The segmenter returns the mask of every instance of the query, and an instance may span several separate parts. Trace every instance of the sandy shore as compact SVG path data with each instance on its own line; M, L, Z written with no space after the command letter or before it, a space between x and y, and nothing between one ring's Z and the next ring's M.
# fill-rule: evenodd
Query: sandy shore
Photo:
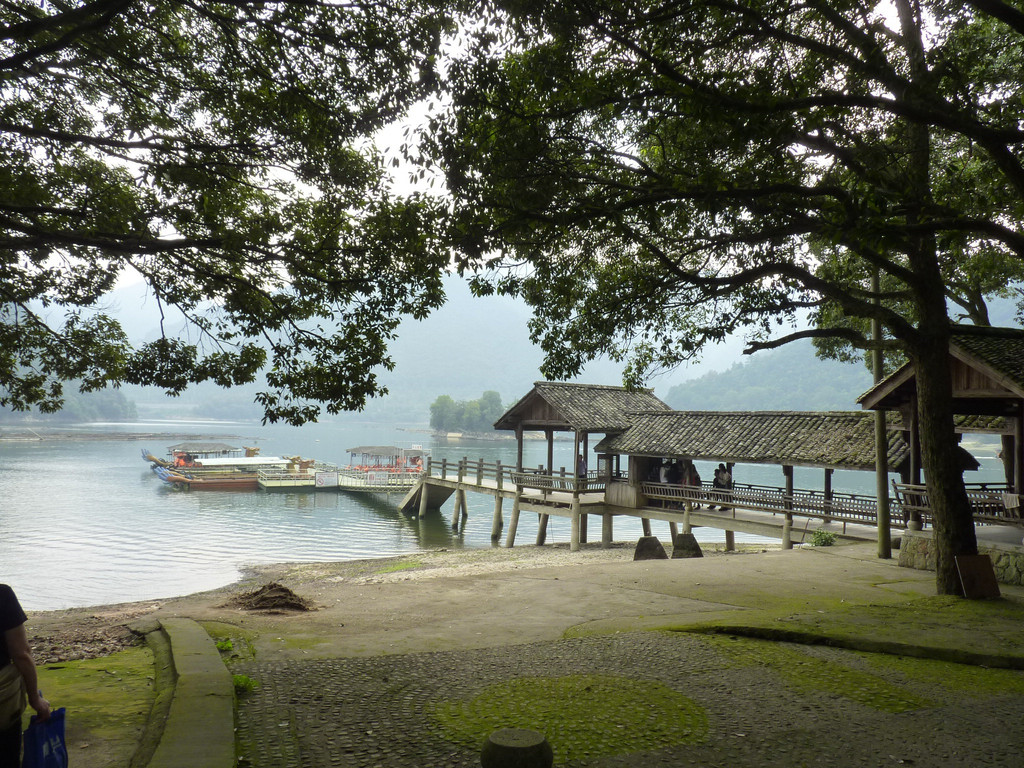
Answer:
M266 630L285 620L292 626L307 624L319 628L343 605L366 600L365 590L389 585L423 585L427 594L442 592L428 587L432 583L478 577L524 576L544 570L572 567L574 571L594 565L633 561L635 544L619 542L606 549L597 544L586 544L577 552L571 552L568 543L534 547L462 549L440 549L390 558L334 562L273 564L247 568L239 581L215 590L172 598L29 613L28 632L39 664L101 656L120 650L136 641L128 626L144 619L181 616L233 624L257 624ZM278 583L310 603L312 610L301 614L295 612L245 611L231 601L270 583ZM722 545L703 545L704 556L717 557L764 552L777 548L770 545L740 546L735 553L725 553ZM366 605L372 615L375 606L372 600Z

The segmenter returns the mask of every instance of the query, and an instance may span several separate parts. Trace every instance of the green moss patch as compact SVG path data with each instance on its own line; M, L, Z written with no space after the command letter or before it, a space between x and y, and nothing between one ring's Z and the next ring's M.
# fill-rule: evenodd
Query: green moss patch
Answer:
M420 560L414 559L393 562L383 568L375 569L373 573L380 574L385 574L399 572L407 570L411 570L422 567L425 564Z
M936 706L934 702L902 688L879 676L824 659L813 657L794 648L773 642L743 638L719 636L706 636L705 641L737 663L765 666L769 668L795 690L805 692L817 692L842 697L883 712L897 713Z
M112 758L111 765L127 764L145 727L154 698L153 681L153 655L144 647L134 647L109 656L87 660L71 661L38 668L40 689L54 708L67 707L67 742L74 751L89 750Z
M773 626L812 632L829 636L851 637L864 636L895 642L968 650L981 653L1024 653L1024 635L1018 630L1024 623L1024 603L1007 599L979 601L947 596L935 596L912 600L895 605L847 605L821 613L805 613L777 620Z
M674 745L698 743L707 737L708 723L705 710L693 701L661 683L598 675L575 675L566 677L513 679L489 687L471 700L436 702L431 713L448 740L478 749L489 734L500 728L523 728L535 730L545 735L553 749L556 764L605 756L659 749Z
M909 682L915 682L943 688L964 697L981 697L993 695L1024 695L1024 673L1011 670L987 668L941 661L883 654L861 654L868 664L884 672L897 675Z
M258 633L229 623L219 622L200 622L202 626L214 641L225 662L238 661L246 661L254 659L256 654L255 641L258 637Z

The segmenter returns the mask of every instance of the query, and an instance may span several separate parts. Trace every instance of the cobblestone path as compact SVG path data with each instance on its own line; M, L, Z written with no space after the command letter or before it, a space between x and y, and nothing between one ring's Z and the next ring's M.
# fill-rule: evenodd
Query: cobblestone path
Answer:
M437 702L472 698L488 686L515 678L599 674L658 681L694 700L708 713L708 738L698 745L676 745L650 752L600 756L572 763L556 763L561 768L633 768L663 766L717 766L761 768L765 763L783 766L865 766L1020 767L1024 750L1024 686L1020 673L1006 672L1007 689L965 695L963 690L870 669L895 691L909 691L929 703L894 715L844 696L839 677L834 685L800 683L801 676L755 660L749 662L698 636L667 633L634 633L460 652L267 663L257 661L232 664L232 672L257 679L259 687L239 701L238 730L242 768L327 768L479 768L479 749L449 742L430 711ZM786 667L808 665L806 669L869 669L864 655L834 649L785 646L787 654L800 654ZM617 728L613 716L602 727ZM746 648L750 641L736 641L737 648Z

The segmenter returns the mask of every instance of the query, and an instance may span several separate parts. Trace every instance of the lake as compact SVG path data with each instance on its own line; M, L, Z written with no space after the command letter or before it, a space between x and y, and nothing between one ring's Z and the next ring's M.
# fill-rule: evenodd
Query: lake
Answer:
M468 493L469 517L462 531L451 531L451 500L440 513L416 520L396 510L400 496L359 496L340 493L175 492L160 482L140 456L141 447L163 457L169 445L188 437L222 439L236 445L257 445L264 455L296 455L347 465L347 449L359 445L423 445L436 460L468 458L514 465L516 453L515 441L439 440L425 432L340 420L299 427L222 422L151 421L128 425L84 424L73 427L84 437L0 442L0 581L13 586L26 610L46 610L171 597L216 588L237 580L247 566L281 562L338 561L391 556L441 548L489 547L494 497ZM736 481L778 485L783 482L780 467L737 466ZM836 472L835 490L874 493L874 478L870 473ZM532 546L536 533L536 515L522 515L516 545ZM544 465L547 446L542 440L525 443L524 465ZM641 534L639 521L617 519L615 540L634 540ZM547 541L569 542L569 520L552 516ZM571 440L555 442L555 466L573 467ZM821 471L797 469L796 485L821 488ZM983 445L978 454L985 476L997 471L994 449ZM723 541L721 530L696 529L700 542ZM696 462L702 476L711 477L712 464ZM655 534L667 539L667 524L655 522ZM110 439L85 439L86 434L106 431ZM164 433L159 439L139 440L139 433ZM737 541L761 541L756 537L737 535Z

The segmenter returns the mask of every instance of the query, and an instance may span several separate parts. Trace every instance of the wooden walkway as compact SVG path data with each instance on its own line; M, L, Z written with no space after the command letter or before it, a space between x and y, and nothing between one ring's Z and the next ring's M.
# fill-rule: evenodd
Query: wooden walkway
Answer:
M544 544L550 515L571 519L571 547L576 549L588 540L588 519L596 515L600 521L602 544L611 545L616 517L640 518L645 535L651 533L650 520L667 522L672 540L680 530L686 534L696 527L711 527L725 531L727 548L732 545L734 532L781 539L784 547L809 541L817 529L845 538L868 541L877 540L877 502L873 496L835 492L828 496L819 490L791 489L737 483L731 490L714 489L708 483L698 487L645 482L639 486L648 504L637 509L607 503L605 481L593 473L581 479L566 473L549 474L543 469L517 471L511 467L464 459L456 463L428 461L424 474L399 505L406 514L423 515L455 497L451 523L456 529L467 515L466 492L493 495L492 540L499 541L504 533L507 548L515 545L519 516L525 511L540 515L536 544ZM890 530L896 533L905 528L909 519L921 519L928 526L927 505L920 486L894 485L894 494L890 502ZM1019 514L1008 513L1001 487L973 488L969 493L980 523L1024 526ZM505 531L505 500L512 501Z

